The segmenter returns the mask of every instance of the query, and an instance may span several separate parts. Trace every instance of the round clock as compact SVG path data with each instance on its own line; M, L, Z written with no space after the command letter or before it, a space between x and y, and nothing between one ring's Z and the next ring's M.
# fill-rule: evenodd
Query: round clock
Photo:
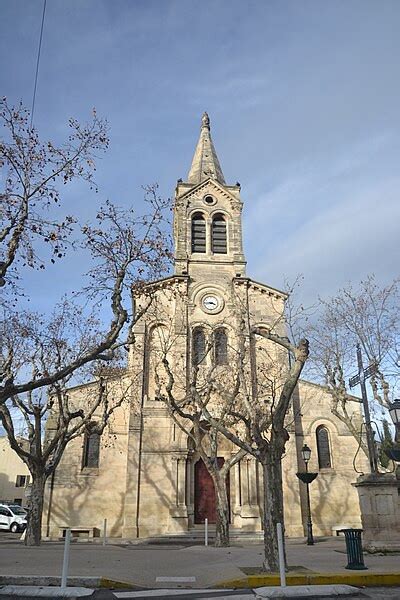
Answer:
M221 309L222 309L223 304L220 298L213 294L207 294L203 296L202 301L202 306L206 311L211 312L216 312Z

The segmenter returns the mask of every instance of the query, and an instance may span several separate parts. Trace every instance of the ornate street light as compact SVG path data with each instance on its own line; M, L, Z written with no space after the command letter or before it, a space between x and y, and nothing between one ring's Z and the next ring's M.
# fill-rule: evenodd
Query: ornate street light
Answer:
M396 462L400 462L400 448L398 447L400 442L400 399L395 399L389 406L389 413L393 423L395 427L395 442L397 442L397 448L396 445L392 448L385 450L386 454L392 460Z
M400 431L399 430L400 422L400 399L395 399L394 402L389 405L389 413L391 417L392 421L396 428L396 432Z
M310 503L309 484L316 479L319 473L308 472L308 463L310 459L311 455L311 449L304 443L301 453L305 464L306 472L301 473L301 472L296 473L297 477L304 483L306 484L307 504L307 545L313 545L314 541L312 527L311 510Z

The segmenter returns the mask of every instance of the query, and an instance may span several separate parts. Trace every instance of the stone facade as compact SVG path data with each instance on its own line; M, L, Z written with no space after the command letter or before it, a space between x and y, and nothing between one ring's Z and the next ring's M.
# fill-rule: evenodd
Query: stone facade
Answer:
M30 479L30 474L28 468L15 452L11 448L7 436L0 436L0 501L16 502L22 505L26 505L26 498L25 491Z
M62 526L100 528L103 520L107 517L109 536L132 538L184 532L200 524L197 511L204 484L199 477L199 456L188 438L171 418L165 405L157 398L165 383L159 367L163 353L167 351L174 376L174 392L178 398L185 398L195 351L195 330L200 327L206 344L214 340L216 331L223 330L227 342L221 376L230 381L240 334L248 339L253 326L272 328L284 336L283 310L286 297L284 293L247 277L242 237L240 184L226 185L212 141L208 116L204 114L199 140L187 182L179 181L176 187L174 215L175 274L147 286L143 294L135 299L138 310L151 301L145 314L135 325L135 346L131 353L126 377L136 377L136 383L129 400L115 414L108 434L102 436L98 468L86 468L82 464L83 439L75 439L68 447L53 479L49 482L45 515L47 534L54 538ZM304 469L300 451L305 442L313 450L310 469L318 471L318 477L311 487L311 502L316 534L330 535L334 526L360 526L360 517L356 490L350 484L356 479L352 460L357 453L357 444L340 421L330 413L330 394L324 388L304 381L298 387L286 422L290 437L282 463L284 486L286 535L303 536L305 528L305 492L295 473ZM231 525L238 530L258 532L261 528L262 490L261 470L254 457L246 456L231 469L229 476ZM287 366L287 357L272 343L263 339L249 348L243 363L247 369L249 390L255 386L259 394L262 383L262 368L266 365L278 383ZM326 428L330 466L319 467L316 437L319 426ZM230 441L219 439L218 456L224 460L237 450ZM215 358L214 350L206 353L199 367L200 377ZM82 402L89 386L71 389L71 399ZM365 460L358 453L357 464L359 470L366 470ZM360 418L359 405L355 403L356 417ZM266 362L255 357L268 356Z

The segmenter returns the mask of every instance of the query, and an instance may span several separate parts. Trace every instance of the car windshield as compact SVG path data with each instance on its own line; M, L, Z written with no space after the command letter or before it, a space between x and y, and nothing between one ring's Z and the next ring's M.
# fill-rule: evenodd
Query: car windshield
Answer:
M21 507L17 505L14 505L9 507L12 512L16 515L23 515L25 516L27 514L25 510Z

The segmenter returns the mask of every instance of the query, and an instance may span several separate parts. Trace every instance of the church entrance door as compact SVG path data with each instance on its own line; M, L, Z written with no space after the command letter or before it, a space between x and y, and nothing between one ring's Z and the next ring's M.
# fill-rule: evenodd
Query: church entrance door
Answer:
M195 511L194 520L195 524L204 524L206 518L208 519L208 523L215 524L216 522L216 506L214 486L213 481L202 459L201 459L195 463ZM218 457L217 459L219 468L224 464L224 458ZM228 503L229 501L229 493L230 489L229 480L229 471L227 477L227 483Z

